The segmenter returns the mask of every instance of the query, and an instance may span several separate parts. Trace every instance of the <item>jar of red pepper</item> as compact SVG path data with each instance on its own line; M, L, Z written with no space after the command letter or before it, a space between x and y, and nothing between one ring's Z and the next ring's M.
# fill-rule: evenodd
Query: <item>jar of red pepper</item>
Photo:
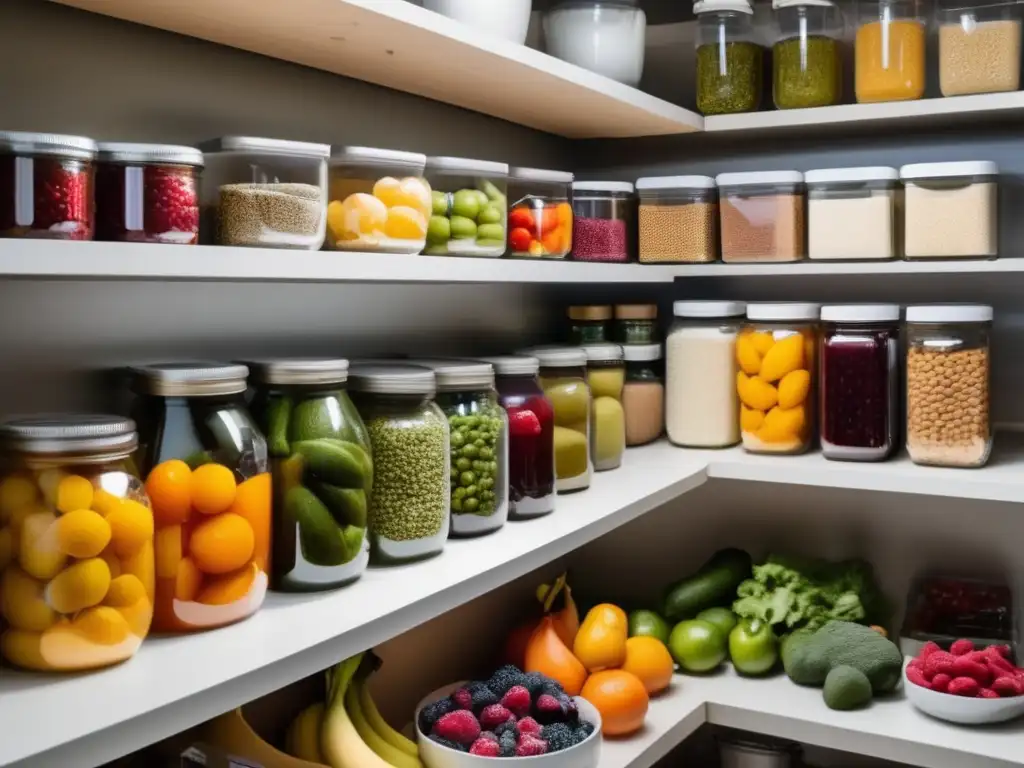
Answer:
M191 147L167 145L111 142L98 144L98 164L96 176L96 240L181 244L194 244L198 242L199 222L198 182L203 163L203 152Z
M872 305L837 305L821 307L823 327L821 346L821 440L824 457L834 460L877 461L889 458L897 444L897 429L899 386L898 351L900 307L893 304Z
M572 259L581 261L618 262L636 261L636 244L635 229L637 202L634 196L634 184L627 182L603 181L578 181L573 183L573 244Z
M89 138L54 134L0 131L0 237L28 237L70 240L93 240L94 219L93 191L96 144Z

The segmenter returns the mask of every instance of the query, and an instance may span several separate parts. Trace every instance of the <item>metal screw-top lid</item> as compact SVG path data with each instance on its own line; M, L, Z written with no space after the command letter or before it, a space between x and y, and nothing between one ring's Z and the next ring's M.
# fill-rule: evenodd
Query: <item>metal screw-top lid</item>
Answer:
M536 357L525 355L510 355L506 356L486 357L481 359L491 364L495 371L496 375L521 375L530 376L535 375L539 372L540 362Z
M133 164L148 164L146 163L185 165L203 168L204 162L203 152L193 147L174 145L129 143L123 142L100 142L98 146L98 159L102 162Z
M245 392L248 369L245 365L213 362L193 362L164 363L133 367L131 371L134 376L134 388L137 393L166 397L220 396Z
M616 305L614 311L616 320L656 320L658 315L658 308L656 304L630 304L628 305Z
M362 363L356 360L350 368L350 388L354 391L379 394L400 394L421 395L431 398L436 392L436 377L432 369L416 365L381 363Z
M85 137L45 133L10 131L0 131L0 150L16 154L46 155L81 160L91 160L95 158L98 146L92 139Z
M588 362L615 362L623 360L623 350L621 346L617 344L607 343L584 345L581 347L586 354Z
M138 446L135 421L124 417L96 414L85 415L56 413L14 418L0 424L0 444L4 449L29 454L93 453L106 456L129 454Z
M587 361L587 354L581 347L552 346L542 346L523 350L521 354L532 356L538 359L541 367L557 368L584 367Z
M307 359L281 359L241 361L249 370L250 379L257 384L276 385L319 385L342 384L348 381L349 361L343 358L326 358L320 359L311 358Z
M613 313L613 308L609 305L583 305L579 306L570 306L567 311L568 319L579 321L602 321L612 319Z
M410 359L408 364L426 367L433 370L436 378L436 387L439 392L454 392L475 389L494 388L494 367L488 362L468 360Z

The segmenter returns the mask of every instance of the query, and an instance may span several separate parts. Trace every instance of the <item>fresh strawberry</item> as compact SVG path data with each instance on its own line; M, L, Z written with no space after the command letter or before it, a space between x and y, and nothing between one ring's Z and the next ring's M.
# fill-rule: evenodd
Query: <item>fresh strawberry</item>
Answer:
M950 674L940 673L934 676L931 681L931 689L938 692L947 692L949 683L951 682L953 678Z
M939 650L932 653L925 659L923 671L924 677L929 680L939 673L952 674L952 665L956 657L947 652Z
M956 657L952 664L951 673L954 677L969 677L975 680L983 686L990 682L992 678L992 674L990 668L985 664L976 662L966 655L961 655Z
M515 411L509 412L509 423L510 435L516 437L534 437L541 434L542 428L539 420L536 414L530 410L523 409Z
M1000 694L992 689L988 688L983 688L979 690L977 697L978 698L996 699L1000 698Z
M518 721L517 728L520 735L529 734L529 735L540 736L542 729L541 725L532 717L524 717Z
M908 666L906 670L906 678L912 683L921 687L928 688L932 687L931 683L926 679L921 669L916 667L912 667Z
M966 697L977 697L981 687L977 681L969 677L955 677L949 684L947 688L947 693L954 695Z
M432 733L442 738L462 744L470 745L477 740L481 732L480 723L469 710L457 710L442 716L434 725Z
M951 644L950 653L955 656L963 656L973 651L974 651L974 643L967 639L958 639Z
M1009 676L1002 676L994 680L991 685L991 689L997 693L1002 697L1011 697L1021 695L1024 691L1017 679Z
M515 717L510 710L500 704L495 704L485 707L480 714L480 723L483 728L489 730L493 730L510 719L515 720Z
M525 687L517 685L508 690L501 700L500 704L505 707L518 717L524 717L529 714L531 707L531 700L529 692Z
M918 658L924 661L932 654L937 651L942 651L941 647L936 643L932 641L927 641L922 647L919 653Z
M498 757L500 752L500 748L497 740L491 740L483 738L478 738L472 745L469 750L469 754L488 757Z
M548 749L547 742L529 734L527 734L520 737L516 750L516 757L528 757L542 755L546 753Z

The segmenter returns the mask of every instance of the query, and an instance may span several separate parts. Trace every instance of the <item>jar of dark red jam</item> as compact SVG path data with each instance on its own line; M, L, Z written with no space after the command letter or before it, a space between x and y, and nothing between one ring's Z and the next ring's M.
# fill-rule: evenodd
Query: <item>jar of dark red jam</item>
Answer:
M96 240L180 244L194 244L198 242L199 222L198 182L203 163L203 152L191 147L154 144L111 143L98 144L98 164L96 180Z
M15 238L26 237L71 240L93 240L94 218L93 191L96 144L89 138L54 134L0 131L0 237Z
M899 386L898 347L900 310L898 305L837 305L821 307L823 327L821 346L821 443L824 456L831 460L880 461L890 456L898 442L897 430Z

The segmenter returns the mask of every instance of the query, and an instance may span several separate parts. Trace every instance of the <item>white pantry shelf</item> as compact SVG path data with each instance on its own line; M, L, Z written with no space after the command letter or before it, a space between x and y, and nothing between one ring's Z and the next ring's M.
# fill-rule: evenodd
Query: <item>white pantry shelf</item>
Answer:
M1024 273L1024 258L1012 257L992 260L954 259L947 260L939 259L879 261L875 260L849 261L831 261L811 260L783 263L722 263L675 265L677 276L682 278L695 277L713 277L717 278L746 277L835 276L864 275L892 276L907 275L962 275L966 277L973 275L1014 275Z

